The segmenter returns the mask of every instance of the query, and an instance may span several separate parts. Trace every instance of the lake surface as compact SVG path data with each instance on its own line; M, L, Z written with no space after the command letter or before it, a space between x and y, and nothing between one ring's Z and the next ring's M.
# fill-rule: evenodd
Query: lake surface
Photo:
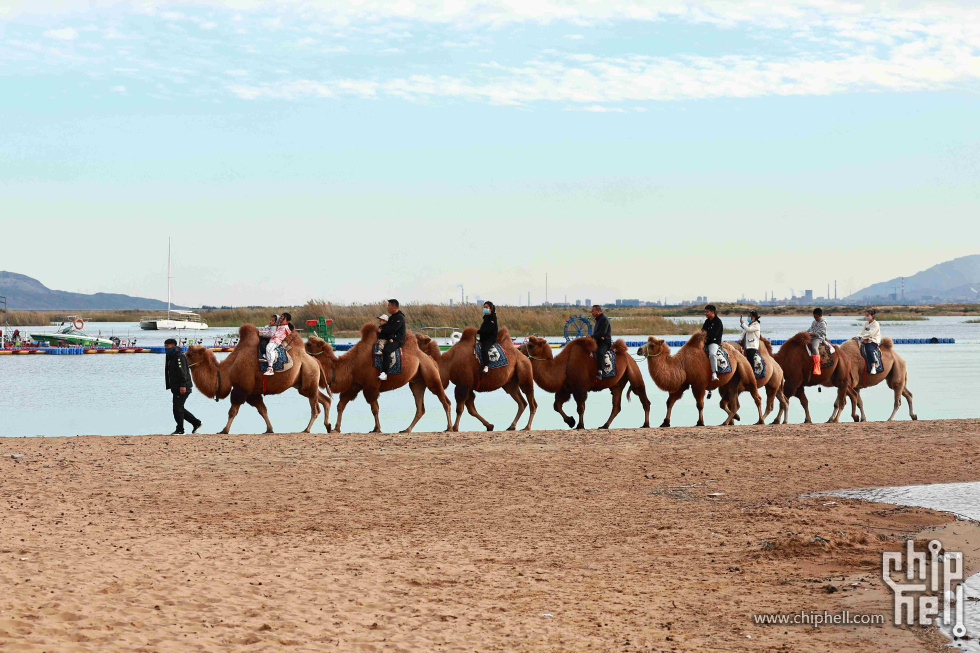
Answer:
M164 356L156 354L49 356L0 356L0 436L64 436L82 434L114 435L168 433L173 430L170 396L163 379ZM976 400L976 384L980 377L980 324L968 324L965 317L937 317L924 321L882 324L883 334L897 338L955 337L953 345L896 345L909 367L909 385L919 419L980 417L980 405ZM307 401L293 390L284 395L266 397L271 421L278 432L293 432L305 427L310 415ZM408 388L381 395L381 423L386 432L406 428L414 414L414 402ZM140 345L160 345L175 332L141 331L135 323L87 323L85 330L91 335L115 335L127 340L135 337ZM516 411L516 404L503 391L477 395L477 409L499 429L508 426ZM187 408L204 421L203 432L217 432L225 424L229 402L216 403L195 392L187 402ZM885 420L891 412L892 393L884 384L861 392L869 420ZM773 338L786 338L809 327L810 317L763 317L763 335ZM348 405L344 417L344 432L366 432L374 428L369 406L360 397ZM538 429L567 429L552 407L553 395L535 389L539 408L533 426ZM585 417L587 427L594 428L604 423L612 407L609 392L590 394ZM667 395L652 383L644 360L639 364L647 383L647 393L652 402L650 422L655 427L663 420ZM440 431L446 422L436 397L426 393L426 413L415 429L419 431ZM825 421L832 411L834 392L807 390L814 421ZM253 408L244 405L231 429L236 433L260 433L265 425ZM689 392L675 406L671 424L677 426L695 425L698 413ZM832 317L828 319L832 339L856 336L861 327L856 317ZM643 410L636 398L625 404L613 427L636 427L642 425ZM725 418L715 396L705 404L706 423L718 424ZM214 328L193 335L208 345L217 337L237 332L232 328ZM480 423L464 412L460 430L482 430ZM790 410L790 422L802 422L804 412L794 398ZM20 327L21 331L53 331L55 327ZM908 419L907 407L903 404L895 419ZM726 327L737 327L737 318L723 318ZM752 415L742 408L743 420L752 421ZM646 339L642 336L622 336L629 341ZM565 411L574 413L574 403L569 401ZM506 310L501 310L501 322L506 324ZM314 432L325 432L321 421ZM679 341L684 336L660 336ZM335 422L336 409L331 410L331 423ZM526 425L527 411L518 426Z

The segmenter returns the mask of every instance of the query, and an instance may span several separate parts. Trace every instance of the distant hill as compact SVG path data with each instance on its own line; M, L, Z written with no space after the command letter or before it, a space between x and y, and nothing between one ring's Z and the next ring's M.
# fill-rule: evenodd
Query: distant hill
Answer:
M977 292L980 288L980 254L962 257L938 264L925 270L904 278L904 299L908 301L977 301ZM852 294L846 299L860 301L879 299L902 300L902 277L886 281L877 283ZM894 292L898 297L890 297Z
M6 296L8 310L63 310L138 309L153 310L166 309L167 303L160 300L130 296L122 294L106 293L84 294L49 289L36 279L20 274L0 270L0 296Z

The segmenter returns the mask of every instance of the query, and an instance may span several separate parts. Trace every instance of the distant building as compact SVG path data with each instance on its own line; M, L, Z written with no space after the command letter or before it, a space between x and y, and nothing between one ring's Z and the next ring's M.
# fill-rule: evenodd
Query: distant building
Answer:
M618 307L636 307L640 306L640 299L616 299L614 304Z
M592 300L587 298L584 301L585 306L591 307L592 305Z

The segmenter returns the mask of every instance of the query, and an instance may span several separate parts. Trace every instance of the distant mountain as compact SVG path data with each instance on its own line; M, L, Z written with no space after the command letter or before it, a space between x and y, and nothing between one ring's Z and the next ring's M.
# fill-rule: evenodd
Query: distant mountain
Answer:
M0 296L6 296L8 310L66 310L134 309L153 310L166 309L167 303L160 300L109 293L83 294L49 289L36 279L20 274L0 270Z
M980 288L980 255L969 255L938 264L928 269L904 278L904 300L911 301L977 301ZM879 299L902 300L902 276L888 281L877 283L852 294L847 299L859 301Z

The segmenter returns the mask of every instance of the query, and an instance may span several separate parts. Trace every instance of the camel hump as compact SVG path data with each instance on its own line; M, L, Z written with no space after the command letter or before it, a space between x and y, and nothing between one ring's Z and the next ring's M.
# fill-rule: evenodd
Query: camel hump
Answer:
M626 342L622 339L618 339L613 343L611 348L615 355L622 355L627 353L628 349Z
M258 347L259 339L259 332L256 326L251 324L242 324L239 329L239 345L246 344L250 344L254 343Z
M790 338L783 344L784 348L788 345L793 346L799 346L801 347L809 345L811 338L811 334L807 332L799 332Z
M703 348L707 333L699 329L696 333L692 334L688 341L682 346L685 348L690 347L699 349Z
M578 338L570 342L566 347L573 347L571 346L579 347L590 354L594 354L597 349L597 344L593 338L587 336Z
M364 341L369 340L373 334L375 340L377 339L378 327L375 323L371 322L363 324L360 330L361 340Z
M463 329L462 334L462 340L475 340L477 332L477 328L472 326L468 326Z
M773 350L772 343L765 337L760 338L767 352L772 356Z
M510 336L507 327L503 326L498 328L497 343L504 343L510 340Z
M432 341L430 337L423 334L415 334L416 340L420 348L424 348L428 346Z
M886 336L882 338L880 345L880 349L892 349L894 344L892 339Z

